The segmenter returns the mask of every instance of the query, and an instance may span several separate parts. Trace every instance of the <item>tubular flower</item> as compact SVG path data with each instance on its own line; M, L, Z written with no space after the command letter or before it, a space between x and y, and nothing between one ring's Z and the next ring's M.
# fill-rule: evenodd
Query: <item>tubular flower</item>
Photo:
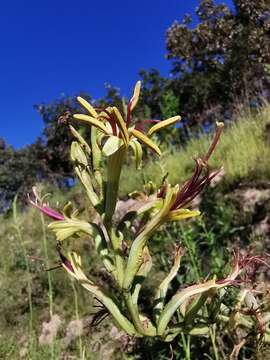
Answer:
M142 152L141 143L142 143L160 156L161 152L159 148L150 138L154 133L167 126L174 124L180 120L181 116L175 116L166 120L157 122L149 130L146 134L141 131L133 125L131 125L132 119L132 113L139 99L141 84L140 80L136 84L133 95L127 106L124 105L124 115L121 114L118 108L109 106L98 113L86 100L80 97L77 98L78 102L86 109L89 115L81 114L74 114L74 119L81 120L98 129L100 133L99 139L104 155L109 156L116 152L119 148L131 146L135 154L136 158L141 157Z
M183 208L192 202L191 201L199 195L203 190L220 171L218 170L211 172L209 168L208 161L216 146L219 140L224 124L222 123L217 123L217 128L215 136L212 142L206 155L202 158L195 159L195 167L194 172L190 179L185 182L182 186L176 185L173 189L169 189L166 178L159 192L157 197L164 198L164 207L166 203L167 210L166 221L171 220L171 221L184 219L190 217L196 216L201 213L198 211L192 211Z
M47 203L44 203L38 194L37 189L36 187L33 187L32 190L34 197L34 199L31 199L30 195L28 193L28 199L30 204L35 207L39 209L42 213L57 221L64 220L64 216L60 213L49 207Z
M62 266L68 271L74 273L74 271L73 267L71 263L68 259L63 253L61 249L61 247L60 243L58 243L56 249L59 256L60 262L61 262L61 266Z

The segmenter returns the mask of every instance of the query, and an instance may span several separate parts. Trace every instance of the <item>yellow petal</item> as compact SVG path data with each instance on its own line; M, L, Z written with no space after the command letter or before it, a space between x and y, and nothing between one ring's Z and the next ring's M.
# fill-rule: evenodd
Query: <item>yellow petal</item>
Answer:
M170 221L174 221L186 219L192 217L198 216L200 215L200 211L196 210L192 211L187 209L178 209L180 210L176 210L170 211L168 215L167 216L167 220Z
M138 81L135 86L133 95L130 101L131 104L130 109L132 111L134 109L138 102L140 93L141 85L141 81Z
M159 155L161 155L161 152L158 146L150 139L145 135L139 131L135 129L131 129L130 131L132 135L136 136L135 137L146 145L154 151Z
M136 168L139 169L141 168L142 156L142 149L141 145L136 139L132 139L129 144L133 150L135 156L136 164Z
M78 95L77 100L90 114L92 116L96 118L98 115L97 113L90 103L81 97L79 96Z
M99 119L107 119L108 120L109 119L109 115L104 111L103 111L99 113L98 116Z
M105 125L100 121L96 119L93 117L83 114L75 114L73 115L74 119L75 119L83 121L101 130L106 134L108 135L109 134L107 130Z
M181 120L181 118L180 116L176 116L171 118L170 118L166 120L161 121L150 128L147 134L149 136L150 136L157 131L158 131L163 128L171 125Z
M85 150L89 155L91 154L91 150L89 146L80 134L80 133L76 131L76 130L73 126L69 125L69 127L73 135L80 143Z
M127 145L129 141L129 135L127 129L126 124L122 116L119 111L115 106L114 108L113 106L112 111L114 115L114 118L122 135L123 139L123 140Z
M80 164L86 167L88 166L88 162L87 157L82 147L77 141L73 141L71 145L71 150L70 152L71 156L71 160Z

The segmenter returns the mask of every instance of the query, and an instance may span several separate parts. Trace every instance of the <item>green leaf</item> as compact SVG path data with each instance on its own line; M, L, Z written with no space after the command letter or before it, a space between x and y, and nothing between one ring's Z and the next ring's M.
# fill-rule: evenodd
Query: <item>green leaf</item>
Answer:
M134 304L137 304L140 290L142 286L142 284L145 279L150 271L152 267L152 259L149 251L147 245L143 250L142 255L143 261L141 266L138 271L134 280L134 282L133 286L134 290L132 294L132 300Z
M180 266L180 262L184 252L183 248L179 247L176 250L175 254L173 267L171 269L169 273L161 283L159 286L155 296L155 301L154 314L156 318L157 319L163 308L167 292L170 284L177 274Z
M81 259L79 255L74 252L70 252L68 255L68 258L71 263L73 271L72 271L67 267L63 266L71 276L77 279L80 284L87 290L97 297L100 302L108 309L118 326L124 330L128 335L133 336L140 336L136 330L131 322L123 315L118 306L114 301L107 293L108 292L104 290L90 279L86 276L82 269L81 264Z
M102 151L105 156L109 156L113 154L124 144L123 140L116 136L109 136L102 149Z
M142 252L147 242L157 228L164 223L164 222L172 204L175 200L179 186L177 184L174 188L168 187L167 193L160 210L150 221L146 223L142 231L141 231L133 242L130 251L127 264L124 281L123 288L128 289L130 288L135 276L141 265L142 261Z
M241 268L239 264L236 260L230 274L224 279L218 283L215 279L207 281L203 283L196 284L188 287L182 290L175 294L167 304L161 314L159 318L157 329L158 329L158 335L164 335L167 327L172 317L178 308L192 297L205 293L212 289L218 290L224 288L233 284L233 282L241 272Z

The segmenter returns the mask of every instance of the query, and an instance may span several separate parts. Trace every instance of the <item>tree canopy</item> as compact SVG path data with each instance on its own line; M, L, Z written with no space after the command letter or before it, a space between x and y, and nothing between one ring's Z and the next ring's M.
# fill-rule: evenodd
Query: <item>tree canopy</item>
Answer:
M196 11L199 22L195 27L191 28L192 17L186 16L182 22L175 21L167 32L167 58L172 60L172 72L174 76L172 84L175 93L179 95L181 108L193 122L202 121L209 117L209 110L213 109L215 113L223 113L225 108L229 108L236 102L248 102L262 96L269 96L269 74L266 70L266 65L270 63L270 0L234 0L234 10L223 4L217 4L212 0L202 0Z

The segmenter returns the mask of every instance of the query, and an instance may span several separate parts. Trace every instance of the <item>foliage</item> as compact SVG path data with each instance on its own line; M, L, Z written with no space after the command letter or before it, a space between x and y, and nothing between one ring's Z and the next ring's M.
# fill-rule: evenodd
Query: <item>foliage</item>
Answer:
M252 101L258 103L261 96L269 96L269 77L266 70L265 65L270 63L270 48L269 33L270 26L269 3L263 0L234 0L234 11L224 4L215 4L213 0L201 0L199 6L196 10L199 22L194 29L190 27L192 19L189 15L185 17L182 23L176 22L167 30L167 42L168 58L173 60L173 72L176 77L171 84L174 93L179 95L180 105L188 119L194 123L209 120L213 120L222 113L230 108L235 102Z
M46 161L44 157L44 150L42 144L38 141L32 145L31 145L19 150L14 150L13 147L9 146L2 140L0 148L0 212L7 210L10 206L16 194L18 193L20 199L25 200L25 196L30 190L34 182L39 182L44 179L50 180L46 170Z

